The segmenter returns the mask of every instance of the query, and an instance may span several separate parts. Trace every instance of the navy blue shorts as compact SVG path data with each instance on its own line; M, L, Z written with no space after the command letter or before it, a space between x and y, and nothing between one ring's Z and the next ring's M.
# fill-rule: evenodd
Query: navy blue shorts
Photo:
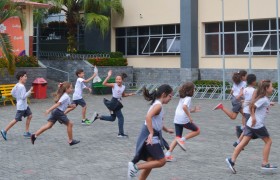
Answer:
M258 129L254 129L247 126L246 125L244 129L243 133L244 131L244 136L248 136L253 138L257 137L255 138L262 138L260 139L267 137L269 137L270 136L265 126L262 127Z
M233 95L231 99L232 107L232 111L236 113L239 113L242 109L242 104L241 100L237 100Z
M151 157L155 160L159 160L165 157L163 150L160 144L159 143L155 144L144 145L145 147L143 149L142 153L144 153L146 158Z
M55 109L51 112L51 114L48 119L49 122L53 122L55 125L56 121L59 121L59 123L67 125L69 121L68 117L64 114L65 113L57 108Z
M83 98L82 99L74 100L73 100L72 104L75 104L76 106L80 105L81 107L85 107L86 105L86 103Z
M190 122L186 124L176 124L175 122L175 127L176 137L180 137L180 138L182 137L183 129L184 128L188 129L192 131L198 131L199 129L194 123L190 123Z
M17 110L15 118L16 121L22 121L22 117L24 117L24 118L29 116L33 114L32 113L29 107L28 106L26 110Z

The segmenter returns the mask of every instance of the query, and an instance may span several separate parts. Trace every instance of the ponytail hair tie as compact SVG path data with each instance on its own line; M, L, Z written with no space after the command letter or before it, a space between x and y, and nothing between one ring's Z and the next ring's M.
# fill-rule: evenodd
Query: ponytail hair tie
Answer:
M63 84L64 83L59 83L58 87L61 87Z

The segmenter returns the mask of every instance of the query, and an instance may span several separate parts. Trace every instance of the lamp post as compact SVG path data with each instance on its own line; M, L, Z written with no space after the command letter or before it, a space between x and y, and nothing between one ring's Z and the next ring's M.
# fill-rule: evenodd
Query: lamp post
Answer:
M251 73L251 39L250 41L251 33L251 28L250 24L251 26L250 19L250 0L248 0L248 35L249 49L249 60L248 58L249 62L249 73Z
M222 75L223 73L223 100L227 99L225 97L225 45L224 30L224 0L222 0L222 56L223 70Z
M280 94L279 96L280 90L280 65L279 50L279 24L278 9L278 0L276 0L276 22L277 38L277 66L278 82L278 104L280 104Z

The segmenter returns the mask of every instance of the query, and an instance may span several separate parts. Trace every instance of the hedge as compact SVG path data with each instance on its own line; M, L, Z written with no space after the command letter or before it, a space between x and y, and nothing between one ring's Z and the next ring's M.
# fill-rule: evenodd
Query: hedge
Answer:
M223 86L223 82L222 81L212 80L197 80L193 82L195 83L193 84L198 85L213 86ZM226 87L227 86L231 84L229 82L225 82Z
M120 57L122 58L94 58L88 59L88 62L92 64L92 65L101 66L127 66L127 60L128 59Z
M35 56L16 56L15 59L15 63L16 67L39 67L37 59ZM4 57L0 58L0 68L6 68L7 66L7 62Z

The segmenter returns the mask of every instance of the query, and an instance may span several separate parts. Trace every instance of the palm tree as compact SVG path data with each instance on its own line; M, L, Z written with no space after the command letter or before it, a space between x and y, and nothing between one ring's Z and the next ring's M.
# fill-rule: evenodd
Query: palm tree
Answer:
M68 52L75 52L77 48L76 39L77 28L78 24L82 22L82 19L84 19L85 27L88 28L95 26L99 29L103 36L109 30L110 26L110 12L112 11L119 15L123 18L124 10L120 0L51 0L54 6L48 11L51 13L60 13L62 10L66 16L66 22L68 30L68 46L67 48Z
M21 7L14 3L9 0L1 0L0 3L0 24L1 24L5 21L11 17L15 17L13 16L19 17L21 25L22 30L23 29L25 25L25 23L22 12L21 11ZM15 64L14 60L13 47L11 43L9 35L5 33L1 33L0 31L0 51L2 52L2 56L7 60L7 67L9 74L13 75L15 71Z

